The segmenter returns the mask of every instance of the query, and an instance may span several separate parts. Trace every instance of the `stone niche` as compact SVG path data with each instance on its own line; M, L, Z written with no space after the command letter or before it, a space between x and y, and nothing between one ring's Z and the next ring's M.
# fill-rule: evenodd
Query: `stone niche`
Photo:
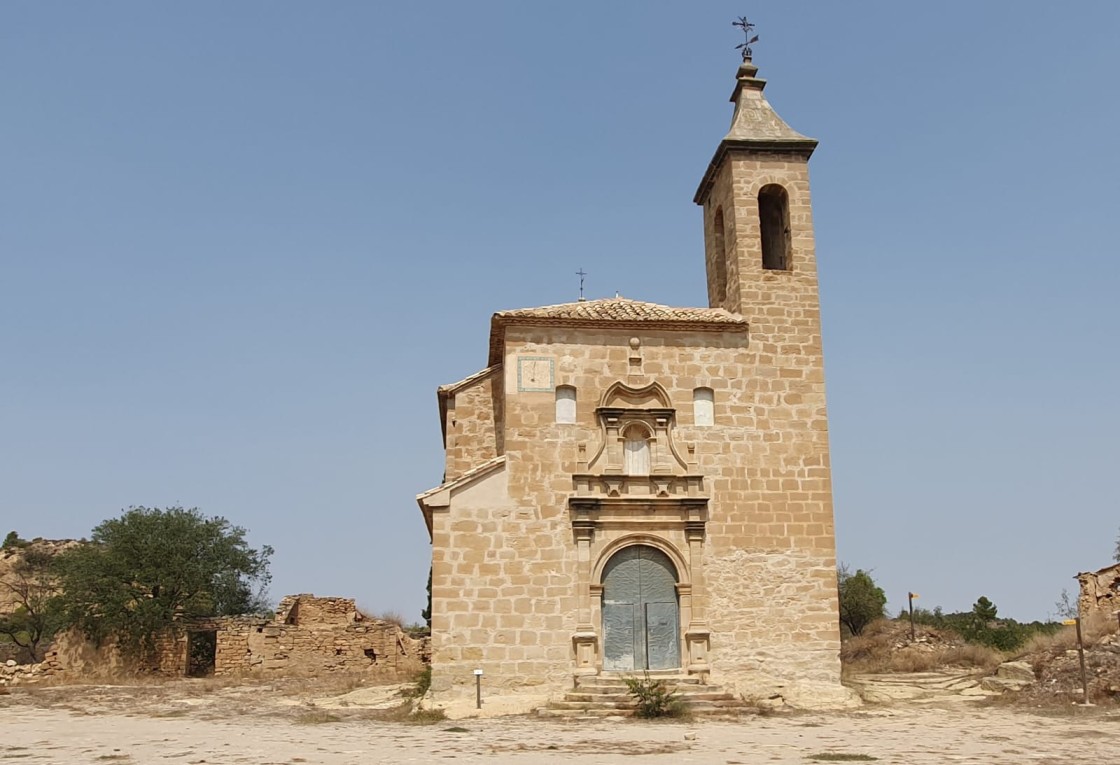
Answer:
M605 391L596 410L600 441L580 451L591 456L572 477L574 491L569 500L569 515L579 563L578 596L578 626L572 637L577 675L594 674L604 670L603 641L603 577L613 556L637 544L663 553L675 568L681 669L705 677L708 672L709 631L706 618L702 559L709 504L703 476L691 471L674 442L676 411L665 389L655 381L638 388L618 381Z

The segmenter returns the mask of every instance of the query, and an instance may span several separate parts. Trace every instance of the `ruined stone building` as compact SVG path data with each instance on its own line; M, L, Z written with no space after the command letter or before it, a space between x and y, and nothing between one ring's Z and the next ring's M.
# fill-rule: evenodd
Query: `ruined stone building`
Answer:
M372 683L410 683L428 664L427 638L412 638L399 625L363 615L356 607L354 599L300 594L282 598L274 617L240 616L189 619L180 623L181 629L163 635L153 655L141 661L122 652L114 640L94 645L75 629L62 633L55 640L42 663L26 668L40 677L107 677L138 672L172 676L319 676L331 674L357 675Z
M1092 572L1083 572L1076 575L1079 585L1078 611L1083 618L1105 618L1111 621L1120 611L1120 562Z
M832 498L817 276L807 163L818 142L794 131L772 110L749 58L738 70L732 123L700 181L694 200L702 209L709 307L679 308L618 297L494 313L485 369L437 391L446 457L444 483L417 497L432 541L432 690L436 703L474 696L474 669L483 670L487 695L555 694L571 688L574 675L654 671L696 675L747 696L782 696L797 704L823 706L847 701L841 686Z

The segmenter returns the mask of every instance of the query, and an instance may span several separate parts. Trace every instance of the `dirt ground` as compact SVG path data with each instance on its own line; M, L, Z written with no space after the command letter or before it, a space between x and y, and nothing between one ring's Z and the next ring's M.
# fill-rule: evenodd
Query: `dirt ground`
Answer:
M18 687L0 698L0 762L53 763L297 763L429 763L439 761L509 765L578 761L592 765L611 763L715 763L723 765L828 761L874 761L912 765L951 763L1115 763L1120 746L1120 712L1115 708L1062 707L1044 712L973 700L869 705L855 712L753 715L734 720L652 722L625 720L570 722L517 717L434 722L426 725L391 720L399 700L387 689L318 687L314 684L226 685L209 681L178 681L169 683L117 686Z

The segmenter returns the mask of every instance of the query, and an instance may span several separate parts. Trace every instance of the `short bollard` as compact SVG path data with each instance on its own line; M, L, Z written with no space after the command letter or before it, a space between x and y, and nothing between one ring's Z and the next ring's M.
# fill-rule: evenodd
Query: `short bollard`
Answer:
M481 692L481 679L483 675L483 669L475 669L474 674L476 682L476 708L480 710L482 705Z

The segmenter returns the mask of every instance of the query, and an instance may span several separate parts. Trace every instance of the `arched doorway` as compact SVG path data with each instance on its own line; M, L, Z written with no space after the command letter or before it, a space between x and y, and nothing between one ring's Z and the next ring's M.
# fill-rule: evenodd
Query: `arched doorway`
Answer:
M669 669L680 667L679 610L676 590L677 572L669 556L655 548L643 545L632 545L624 548L611 557L604 568L602 611L604 669L619 671Z

